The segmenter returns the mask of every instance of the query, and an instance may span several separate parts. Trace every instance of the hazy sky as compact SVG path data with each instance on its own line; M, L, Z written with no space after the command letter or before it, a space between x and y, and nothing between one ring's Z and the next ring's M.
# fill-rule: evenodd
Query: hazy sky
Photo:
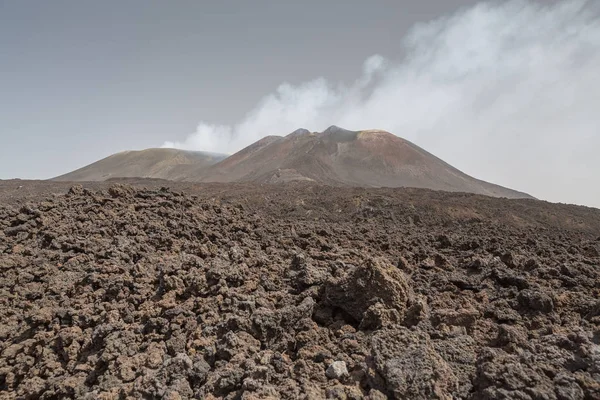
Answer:
M194 149L232 152L267 134L286 134L299 127L321 130L334 123L349 129L382 128L407 138L473 176L528 192L543 199L600 206L600 0L475 2L467 0L391 1L157 1L142 0L85 2L77 1L0 0L0 178L47 178L64 173L118 151L167 145Z

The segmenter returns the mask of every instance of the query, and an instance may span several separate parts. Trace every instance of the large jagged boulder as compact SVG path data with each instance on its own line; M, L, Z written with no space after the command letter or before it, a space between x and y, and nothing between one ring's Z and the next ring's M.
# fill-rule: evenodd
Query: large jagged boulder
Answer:
M372 356L378 373L385 379L387 388L393 398L417 400L435 399L442 400L451 400L458 387L458 380L450 367L434 349L427 334L419 331L412 331L408 328L401 326L387 328L375 332L371 340Z
M329 280L325 286L325 298L328 305L342 309L365 329L374 329L384 326L401 322L404 318L407 310L414 297L405 274L382 258L369 260L365 263L350 270L348 274L340 278Z

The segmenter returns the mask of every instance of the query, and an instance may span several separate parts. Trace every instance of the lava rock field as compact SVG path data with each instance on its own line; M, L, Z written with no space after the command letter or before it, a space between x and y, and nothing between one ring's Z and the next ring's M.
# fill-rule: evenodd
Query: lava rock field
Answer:
M510 399L535 400L600 399L600 210L531 200L512 200L412 189L333 188L315 185L200 185L151 181L76 185L4 181L0 189L0 399L83 399L372 399Z

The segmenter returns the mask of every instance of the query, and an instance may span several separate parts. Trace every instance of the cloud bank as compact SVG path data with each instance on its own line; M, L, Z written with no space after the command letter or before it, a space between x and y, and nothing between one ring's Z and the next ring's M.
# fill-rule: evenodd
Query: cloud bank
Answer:
M232 153L267 135L284 135L300 127L318 132L333 124L352 129L381 128L412 141L467 173L479 178L527 192L542 199L589 205L600 207L600 1L565 0L552 5L515 0L501 3L482 3L443 18L414 26L406 37L399 39L399 61L375 55L365 61L359 78L351 84L332 83L322 77L296 86L284 82L272 93L267 95L235 125L216 125L201 121L196 131L182 142L165 142L165 147Z

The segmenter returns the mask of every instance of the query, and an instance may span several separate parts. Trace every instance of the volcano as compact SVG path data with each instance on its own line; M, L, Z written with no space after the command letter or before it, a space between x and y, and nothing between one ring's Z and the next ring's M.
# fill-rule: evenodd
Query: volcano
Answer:
M232 155L220 162L205 169L203 173L187 178L194 181L211 182L240 182L275 183L295 181L308 181L330 185L370 187L410 187L449 191L474 193L497 197L518 198L530 198L527 194L473 178L409 141L383 130L350 131L336 126L332 126L322 132L311 132L305 129L299 129L286 136L269 136Z
M496 197L517 198L532 198L527 194L474 178L464 173L413 143L389 132L381 130L350 131L333 125L322 132L314 132L304 129L299 129L285 136L267 136L230 156L201 152L192 152L173 149L150 149L142 151L119 153L55 179L65 181L100 181L118 177L158 178L171 180L197 182L239 182L270 183L307 182L335 186L380 187L409 187L480 194Z

